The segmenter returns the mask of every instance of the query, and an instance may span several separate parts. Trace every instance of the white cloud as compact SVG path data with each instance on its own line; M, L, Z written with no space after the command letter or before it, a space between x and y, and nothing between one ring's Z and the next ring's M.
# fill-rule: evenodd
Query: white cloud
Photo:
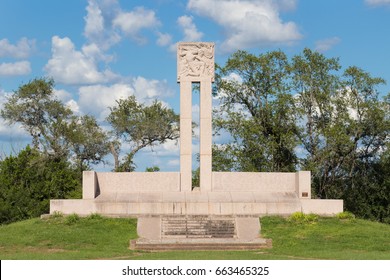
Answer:
M289 0L272 1L270 0L255 0L251 1L247 0L189 0L187 7L191 10L202 16L209 17L223 27L227 38L221 45L221 49L228 52L240 49L268 45L284 43L290 43L300 39L302 36L299 32L297 25L293 22L288 22L284 23L280 17L279 11L291 9L295 6L295 1Z
M57 82L67 84L82 84L103 83L112 81L118 77L108 69L101 71L99 71L97 64L96 52L92 57L88 51L84 52L86 50L81 51L77 51L72 41L68 37L60 38L57 36L52 37L52 57L45 66L45 70L49 76L53 77Z
M65 106L72 110L75 114L79 114L80 112L80 108L77 102L73 99L70 100L65 103Z
M139 102L145 102L147 103L159 97L166 96L170 96L174 93L172 91L165 80L161 81L157 80L149 80L143 77L137 76L139 77L134 78L132 82L133 87L135 92L134 93L136 97Z
M63 89L54 89L53 92L54 96L58 99L63 102L67 102L72 99L72 94L67 91Z
M196 26L193 21L193 17L184 15L185 16L178 17L177 22L179 26L182 30L184 37L179 41L189 42L193 42L200 41L204 34L198 30ZM177 43L175 43L170 45L169 49L172 53L177 51Z
M108 116L110 112L109 107L112 107L116 105L115 101L121 99L125 99L130 96L134 94L134 88L127 84L115 84L110 86L101 85L97 85L80 87L79 92L79 97L78 104L81 111L85 114L90 114L96 116L99 121L103 121Z
M0 142L6 142L10 143L11 141L12 146L16 139L16 141L24 142L25 140L29 138L29 136L21 126L20 124L16 124L12 125L7 124L3 118L0 118ZM11 94L6 92L0 88L0 111L3 107L3 104L7 101L7 97ZM4 150L0 152L4 152ZM24 143L23 146L24 148Z
M80 108L78 104L73 98L72 94L67 91L63 89L54 89L54 96L69 108L75 113L77 114L80 113Z
M341 42L341 39L338 37L331 37L333 38L328 38L321 40L316 41L315 46L315 50L319 51L320 52L325 52L332 48L334 46Z
M84 34L89 41L89 42L97 44L101 49L106 50L121 41L123 35L127 36L141 44L146 42L146 38L141 35L141 32L146 29L155 29L162 24L158 19L154 11L141 7L136 7L130 11L126 11L121 8L117 0L88 0L87 14L84 18L85 22ZM169 35L156 32L158 37L158 45L168 45L170 39Z
M22 128L20 124L15 124L11 125L7 124L1 117L0 122L0 142L7 142L12 144L16 141L24 142L28 139L30 139L28 133Z
M30 40L26 38L21 38L15 45L11 44L8 40L9 39L4 39L0 40L0 57L9 57L21 59L26 58L30 55L35 46L35 40Z
M178 155L179 150L178 141L176 140L167 140L166 142L162 144L163 148L167 153L171 153L171 155Z
M138 102L143 103L150 104L154 99L158 99L163 96L167 96L171 94L171 92L166 81L152 80L145 79L144 77L137 77L132 79L129 83L120 83L109 85L97 85L83 86L79 88L79 97L78 102L79 110L85 114L90 114L96 116L98 120L103 121L110 113L109 107L112 107L116 105L116 100L125 99L134 94Z
M84 18L86 23L84 30L84 34L85 34L87 38L91 38L95 36L100 36L101 32L104 31L104 19L102 15L102 13L98 4L94 1L88 1L88 5L86 9L87 11L87 16Z
M193 17L189 16L180 16L177 21L179 25L182 29L184 34L184 38L183 41L190 41L188 42L194 41L198 41L202 38L203 34L203 33L198 31L196 26L193 22Z
M365 0L365 3L371 6L381 6L390 5L390 0Z
M152 29L157 27L162 23L157 19L154 11L146 9L143 7L136 7L135 9L129 12L122 12L124 11L119 12L112 22L114 27L118 28L127 35L134 39L140 43L145 43L145 38L140 35L140 31L144 29Z
M167 157L174 156L178 156L179 154L179 147L178 142L180 141L174 140L168 140L162 144L154 146L153 149L151 149L145 150L145 153L153 153L154 155Z
M21 62L9 63L1 63L0 66L0 76L15 76L26 75L30 73L31 73L31 69L30 62L26 61L19 61Z
M85 22L84 34L89 41L94 44L98 45L101 49L106 50L120 41L121 39L120 35L112 28L112 21L116 14L119 9L118 4L116 0L103 0L99 1L95 0L89 0L87 8L87 14L84 18Z
M113 55L108 55L103 52L98 46L97 44L93 43L89 44L82 47L82 52L85 56L90 58L94 60L95 62L102 61L108 63L112 61L113 61L114 57Z
M165 33L157 32L158 39L157 40L157 45L162 46L166 46L170 45L172 40L172 36L169 34Z

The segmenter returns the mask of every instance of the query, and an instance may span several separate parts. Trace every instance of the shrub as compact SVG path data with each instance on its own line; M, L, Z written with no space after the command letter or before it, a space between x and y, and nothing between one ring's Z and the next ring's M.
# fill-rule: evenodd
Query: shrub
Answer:
M72 225L76 223L80 220L80 217L76 214L72 214L68 216L65 219L65 224L70 225Z
M339 219L342 220L353 220L355 219L355 215L353 213L346 211L344 212L339 213L335 216Z
M43 155L38 151L27 146L24 150L20 151L18 155L14 156L11 155L0 162L0 224L5 224L36 217L49 212L49 203L50 199L57 199L76 198L81 197L81 183L80 172L73 168L66 159L56 159Z
M62 218L63 217L63 213L58 211L55 211L51 216L51 218L55 219L58 218Z
M100 214L96 213L94 213L90 214L87 218L93 220L99 220L103 218Z
M296 212L292 214L291 214L287 221L303 224L310 224L314 223L318 221L318 215L314 214L305 214L301 212Z

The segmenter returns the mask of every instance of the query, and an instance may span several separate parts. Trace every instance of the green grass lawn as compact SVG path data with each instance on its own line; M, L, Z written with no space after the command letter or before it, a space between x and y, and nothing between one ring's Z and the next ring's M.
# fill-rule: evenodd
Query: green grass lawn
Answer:
M33 219L6 225L0 226L0 259L151 259L155 260L160 259L245 259L249 260L258 259L383 259L390 260L390 225L356 219L320 218L316 221L306 222L292 221L279 217L267 217L261 218L262 236L273 240L273 248L256 251L198 251L152 252L132 251L128 249L130 239L136 238L136 219L117 219L105 218L96 215L86 218L80 218L76 216L60 217L53 217L49 219Z

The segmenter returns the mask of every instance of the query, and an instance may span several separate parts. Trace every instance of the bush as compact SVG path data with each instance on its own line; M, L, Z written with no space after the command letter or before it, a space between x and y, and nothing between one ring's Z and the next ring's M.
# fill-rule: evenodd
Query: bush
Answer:
M318 215L314 214L305 214L301 212L296 212L292 214L291 214L287 221L303 224L310 224L314 223L318 221Z
M11 223L20 220L36 217L49 212L49 203L50 199L56 199L77 198L81 197L81 174L68 163L66 159L54 159L43 155L38 151L28 146L16 156L9 156L0 162L0 224Z
M72 214L68 216L65 219L65 224L68 225L72 225L76 223L80 220L80 217L76 214Z
M62 218L63 217L63 213L58 211L55 211L51 216L51 218L55 219Z
M355 219L355 215L353 213L346 211L347 212L342 212L337 214L336 217L341 220L353 220Z
M90 214L87 218L91 220L99 220L104 218L99 214L97 213L91 213L93 214Z

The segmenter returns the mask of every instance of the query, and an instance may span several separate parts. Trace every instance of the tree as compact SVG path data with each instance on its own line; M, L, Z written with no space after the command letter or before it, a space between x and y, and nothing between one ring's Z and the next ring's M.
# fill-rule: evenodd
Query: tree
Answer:
M306 48L301 55L297 55L293 57L290 67L292 75L292 88L295 92L297 97L295 112L302 125L299 134L300 141L309 156L303 166L309 167L311 162L316 160L317 155L317 151L322 144L320 135L322 134L332 115L333 107L331 103L331 99L339 87L339 78L336 74L340 67L337 58L327 58L322 54Z
M367 218L374 219L384 222L390 222L390 191L389 178L390 174L389 166L390 104L389 95L383 99L379 98L378 85L385 83L382 78L373 77L368 73L356 67L349 67L345 72L343 76L343 81L344 89L340 93L342 97L340 102L344 102L344 108L345 116L344 127L345 133L348 137L349 148L342 156L343 161L339 169L337 179L341 180L343 184L343 198L348 208L359 216Z
M119 138L130 144L131 148L122 163L119 162L118 155L118 145L111 145L111 149L116 163L115 171L125 171L129 172L134 170L134 165L133 160L136 153L143 148L152 146L166 142L168 140L176 140L179 136L179 116L171 109L165 107L161 102L155 101L149 106L137 102L133 95L126 99L121 99L117 101L117 106L110 108L111 112L107 119L113 129L114 134Z
M43 153L60 161L71 157L75 158L81 171L84 170L83 166L85 163L87 168L90 163L96 164L103 161L103 157L109 152L108 145L108 137L98 125L94 117L90 116L75 116L72 111L54 96L54 80L42 78L36 79L22 86L10 96L8 98L1 111L1 115L9 124L20 123L25 130L32 136L33 147Z
M108 136L97 123L96 119L93 116L86 115L79 117L74 116L69 124L68 129L67 137L69 140L70 147L74 154L76 162L79 167L79 170L82 171L89 167L90 164L97 164L104 161L104 157L109 153L110 146Z
M223 170L230 166L239 171L295 171L297 160L294 151L297 141L296 132L297 128L294 117L293 110L294 101L292 96L288 94L288 83L289 76L287 56L280 51L276 51L256 56L243 51L238 51L231 56L224 67L217 67L218 73L216 80L217 95L220 99L220 109L214 113L214 127L219 131L227 131L231 136L233 141L222 146L214 146L213 155L216 155L214 166L215 170Z
M9 223L28 218L36 217L49 212L49 199L81 198L81 187L80 180L81 174L76 170L65 160L60 160L44 155L35 149L28 146L16 156L9 156L0 162L0 224L5 223Z
M25 130L31 135L34 148L59 158L66 156L68 146L64 136L67 129L67 122L72 115L72 111L64 106L59 100L55 99L53 93L54 81L50 79L41 78L43 79L36 79L22 86L10 96L8 98L1 111L1 115L9 124L20 123Z
M337 99L336 93L340 88L340 77L336 74L340 67L338 59L334 58L327 58L322 54L306 48L301 54L293 57L290 67L292 75L292 88L297 97L295 112L300 125L298 136L300 140L305 155L302 159L301 164L302 169L311 171L314 185L313 194L326 199L330 194L332 188L333 194L330 196L340 197L340 192L336 195L333 191L340 190L339 188L333 188L330 182L338 163L335 154L344 147L346 135L343 132L343 121L340 117L340 114L336 114L334 103Z
M220 171L292 171L295 167L305 170L310 170L312 175L312 194L318 198L344 199L346 210L354 212L357 216L390 223L390 172L389 168L390 134L390 94L382 99L377 88L386 81L354 66L349 67L341 74L338 59L326 57L320 53L305 49L302 53L293 57L290 63L282 52L273 52L256 56L240 51L231 56L224 67L218 67L215 90L221 101L220 109L215 113L214 126L218 132L228 132L232 138L226 143L213 146L213 169Z

